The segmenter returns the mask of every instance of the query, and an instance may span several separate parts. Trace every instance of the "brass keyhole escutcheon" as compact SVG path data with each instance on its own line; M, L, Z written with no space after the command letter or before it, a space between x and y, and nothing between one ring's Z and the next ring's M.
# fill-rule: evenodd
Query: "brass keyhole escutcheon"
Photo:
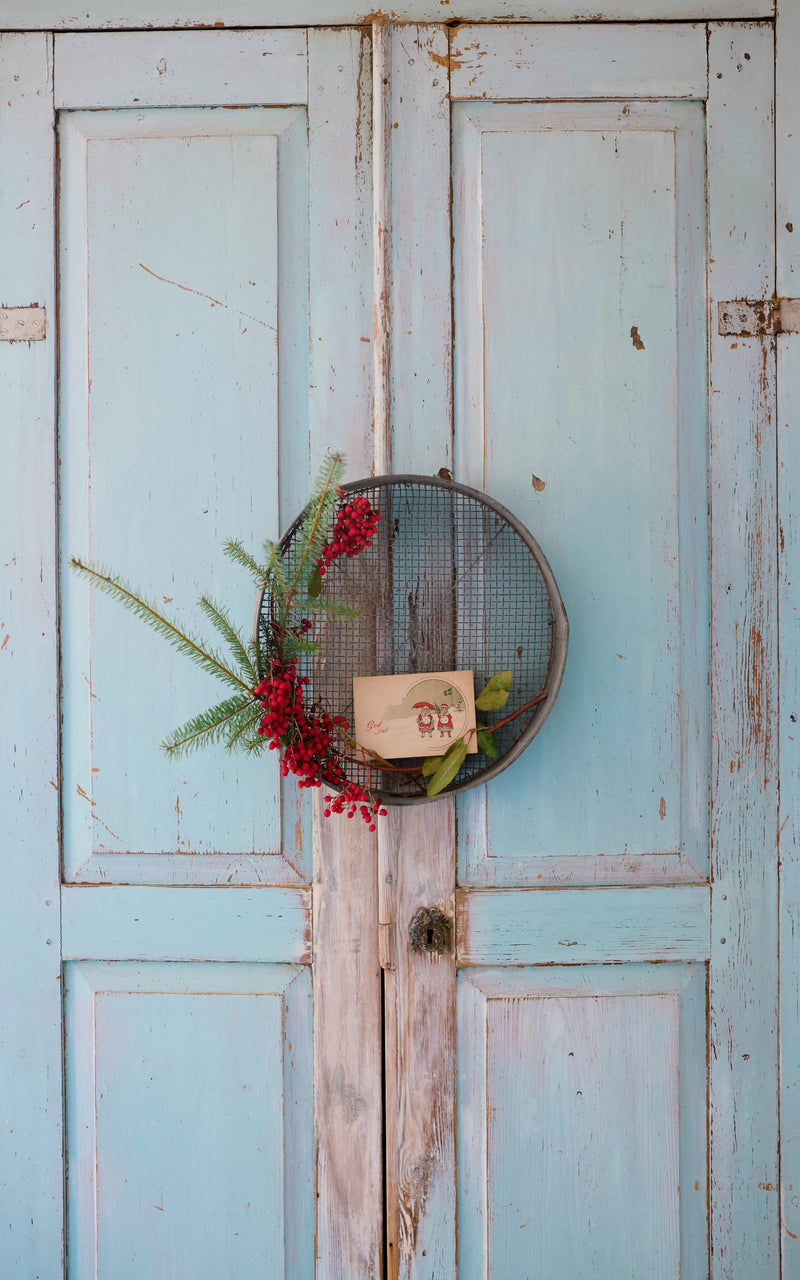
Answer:
M420 907L409 924L409 934L411 950L431 954L446 954L451 950L452 927L452 919L437 908Z

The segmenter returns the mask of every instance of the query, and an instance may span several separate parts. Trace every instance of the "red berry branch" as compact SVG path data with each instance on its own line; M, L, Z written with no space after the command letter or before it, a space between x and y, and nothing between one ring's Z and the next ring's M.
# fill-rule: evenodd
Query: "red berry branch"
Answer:
M353 744L349 733L350 725L345 717L332 714L316 704L305 704L304 687L309 685L309 678L297 675L297 658L286 659L284 655L286 632L301 640L312 628L312 622L304 616L296 626L287 627L285 611L272 626L275 648L270 673L253 691L265 711L256 733L267 738L270 749L281 751L281 776L295 775L299 788L327 786L338 788L338 794L325 796L325 816L344 814L351 819L358 812L371 830L375 831L375 819L388 811L359 783L345 781L343 766L347 751ZM320 579L333 562L342 556L353 558L371 543L380 517L367 498L361 495L348 496L337 486L338 508L329 539L323 543L315 567ZM311 599L318 595L319 582L308 590Z

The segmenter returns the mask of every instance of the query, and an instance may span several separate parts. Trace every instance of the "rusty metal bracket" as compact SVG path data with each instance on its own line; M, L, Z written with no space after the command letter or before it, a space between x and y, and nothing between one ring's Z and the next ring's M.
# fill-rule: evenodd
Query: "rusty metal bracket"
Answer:
M44 341L46 334L47 320L45 308L36 304L25 307L5 308L0 306L0 342L28 342Z
M718 303L718 331L721 336L733 336L756 337L776 335L782 333L800 333L800 299L776 298L763 300L742 299Z
M428 908L420 907L410 922L409 933L411 950L432 954L446 954L451 950L452 930L452 919L437 908Z

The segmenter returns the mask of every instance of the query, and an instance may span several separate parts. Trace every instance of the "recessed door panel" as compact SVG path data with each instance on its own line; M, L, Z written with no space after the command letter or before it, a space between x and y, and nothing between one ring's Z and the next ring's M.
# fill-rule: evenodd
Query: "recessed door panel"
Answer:
M302 439L307 436L308 335L307 126L305 107L67 112L60 115L61 199L61 542L64 555L77 554L108 564L146 592L158 609L194 633L216 634L196 605L201 592L223 606L247 636L251 627L256 586L222 554L225 538L237 537L257 555L264 536L275 533L302 491ZM226 696L226 689L166 646L164 641L64 570L62 577L63 732L65 851L70 878L226 878L245 855L281 854L281 792L275 759L226 758L207 751L165 766L158 744L172 729ZM261 857L248 870L252 880L275 876ZM279 459L293 479L280 488ZM183 855L165 866L163 854ZM217 854L216 864L195 860Z
M296 966L80 964L68 965L66 1041L68 1104L69 1278L76 1280L100 1275L107 1280L174 1274L212 1280L283 1276L299 1280L313 1274L314 1192L311 983L308 971Z
M697 879L708 862L708 529L704 295L705 128L702 106L694 103L458 104L454 108L456 287L456 453L461 465L526 521L552 563L570 618L569 658L560 697L536 745L497 780L467 820L473 844L466 876L490 884L644 876Z

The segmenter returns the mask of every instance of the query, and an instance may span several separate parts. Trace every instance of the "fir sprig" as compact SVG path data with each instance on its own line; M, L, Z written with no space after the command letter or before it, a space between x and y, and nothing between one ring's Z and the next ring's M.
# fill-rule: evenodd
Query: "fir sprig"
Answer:
M106 594L117 600L166 639L171 644L197 665L225 683L250 693L250 686L228 666L216 651L206 646L194 635L173 623L162 614L159 609L131 586L124 578L101 566L92 566L72 557L70 562L73 569Z
M246 641L233 624L227 610L205 595L200 597L198 606L224 640L231 661L192 632L167 618L161 610L120 576L101 566L95 566L73 557L70 563L77 573L132 612L197 665L236 691L232 696L196 716L168 735L161 747L170 756L186 755L206 744L224 742L226 749L260 753L268 741L258 730L265 711L256 689L270 674L274 661L283 664L301 655L315 652L318 647L289 622L296 613L303 619L315 613L347 619L358 617L358 609L321 598L309 590L330 526L345 464L341 454L330 454L316 478L306 512L294 540L291 566L285 564L279 545L267 539L263 545L264 563L259 563L237 538L224 543L225 554L253 577L257 586L269 594L272 625L268 634Z
M230 735L226 740L226 746L238 736L238 731L246 727L250 720L243 714L251 711L254 705L253 699L249 696L233 696L194 717L168 735L161 745L166 755L186 755L203 746L222 740L226 734ZM261 704L254 704L260 709Z

